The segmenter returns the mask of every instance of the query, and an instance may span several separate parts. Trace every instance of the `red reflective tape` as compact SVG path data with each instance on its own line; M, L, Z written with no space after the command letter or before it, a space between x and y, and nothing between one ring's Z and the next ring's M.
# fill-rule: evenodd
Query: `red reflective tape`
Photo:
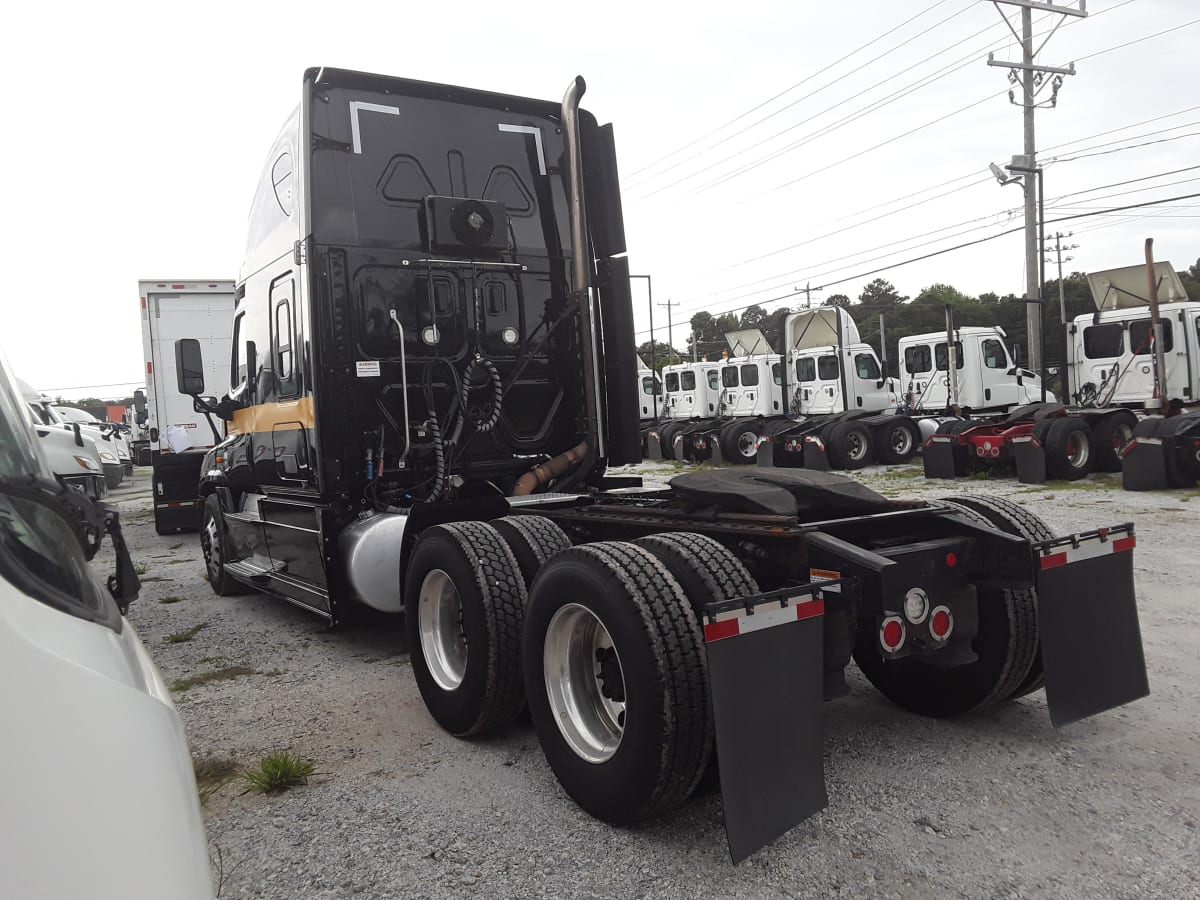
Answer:
M1113 552L1120 552L1133 549L1136 545L1136 537L1132 535L1126 537L1117 539L1112 542Z
M823 615L824 611L824 603L823 598L818 597L809 602L799 603L796 606L796 616L797 620L801 620Z
M1067 554L1065 551L1041 557L1041 569L1044 570L1064 565L1068 562Z
M706 642L714 642L729 637L739 635L739 620L735 618L712 623L705 624L705 638Z
M153 374L153 367L151 361L147 361L146 368L147 374Z
M181 290L186 289L186 285L182 284L173 284L170 289L177 290Z

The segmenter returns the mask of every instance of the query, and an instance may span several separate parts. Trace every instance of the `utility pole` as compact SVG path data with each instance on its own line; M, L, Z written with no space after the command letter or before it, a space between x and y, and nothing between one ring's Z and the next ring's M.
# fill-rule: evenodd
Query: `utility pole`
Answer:
M803 290L806 297L805 309L811 309L811 292L812 290L810 282L802 288L798 287L794 289L798 291ZM819 292L824 289L820 287L816 289Z
M1063 252L1079 248L1078 244L1063 245L1063 239L1071 237L1073 233L1062 234L1056 232L1054 238L1056 243L1055 248L1057 258L1058 288L1060 307L1060 320L1062 324L1067 325L1067 316L1065 304L1065 293L1063 279L1063 262L1074 260L1071 256L1064 257Z
M1010 102L1023 106L1024 134L1024 166L1031 170L1036 169L1035 110L1040 106L1055 106L1058 92L1065 76L1075 74L1074 63L1065 68L1039 65L1033 60L1065 20L1060 18L1040 45L1035 50L1033 38L1032 15L1034 10L1057 13L1062 16L1087 17L1086 0L1079 0L1079 7L1063 6L1039 0L993 0L994 5L1022 47L1022 61L1018 63L996 60L993 53L989 53L987 65L1009 68L1008 78L1013 85L1021 88L1021 102L1017 104L1014 90L1009 91ZM1040 300L1042 287L1039 283L1039 263L1037 201L1033 176L1027 174L1024 180L1026 301ZM1042 309L1039 303L1027 302L1027 344L1031 368L1039 372L1043 364L1041 357L1041 339ZM1004 11L999 8L1001 4L1020 7L1021 33L1017 34ZM1038 101L1038 95L1047 83L1051 85L1051 97Z
M675 351L673 340L673 323L671 311L672 307L680 305L681 304L668 298L668 301L656 304L667 309L668 321L668 330L669 334L668 339L670 348L672 355Z

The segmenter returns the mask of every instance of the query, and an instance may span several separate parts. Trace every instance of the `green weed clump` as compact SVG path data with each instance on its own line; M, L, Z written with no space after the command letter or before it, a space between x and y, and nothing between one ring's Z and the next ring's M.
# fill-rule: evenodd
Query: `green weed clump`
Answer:
M256 768L245 771L242 775L249 785L249 789L268 794L279 793L298 786L307 784L308 778L315 773L315 762L282 750L270 753L261 760Z

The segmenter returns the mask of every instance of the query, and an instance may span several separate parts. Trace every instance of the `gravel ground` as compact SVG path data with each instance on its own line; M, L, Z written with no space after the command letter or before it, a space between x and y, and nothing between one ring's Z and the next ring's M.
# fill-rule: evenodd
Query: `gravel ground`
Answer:
M799 897L1200 897L1200 492L1125 494L1110 477L1033 489L1010 481L927 482L911 468L868 470L856 476L887 495L936 497L952 493L992 493L1013 497L1061 532L1132 520L1137 524L1136 573L1152 696L1057 732L1050 724L1042 692L969 719L942 722L916 718L887 703L851 666L851 695L825 707L829 808L736 868L726 854L719 795L695 798L667 819L626 830L589 819L558 787L527 722L484 740L458 741L439 731L420 703L398 621L380 616L333 631L298 608L261 596L219 598L208 589L196 535L158 537L152 526L147 469L116 492L135 560L146 565L146 584L130 615L168 682L214 673L232 677L192 686L175 694L196 757L250 766L272 749L287 749L317 762L309 785L275 797L246 793L238 779L205 784L205 817L224 897ZM657 482L678 471L669 464L635 469ZM203 625L190 641L169 644L166 635Z

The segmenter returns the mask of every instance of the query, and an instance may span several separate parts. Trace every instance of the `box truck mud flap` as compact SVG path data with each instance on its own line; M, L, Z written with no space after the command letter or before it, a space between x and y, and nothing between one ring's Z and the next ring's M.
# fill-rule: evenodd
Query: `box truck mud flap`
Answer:
M1149 695L1149 689L1136 605L1132 563L1135 538L1132 524L1034 543L1038 595L1040 638L1048 706L1053 724L1061 726Z
M736 864L827 805L823 766L822 679L824 598L821 592L836 583L788 588L757 596L709 605L705 611L705 638L727 840L732 859Z

